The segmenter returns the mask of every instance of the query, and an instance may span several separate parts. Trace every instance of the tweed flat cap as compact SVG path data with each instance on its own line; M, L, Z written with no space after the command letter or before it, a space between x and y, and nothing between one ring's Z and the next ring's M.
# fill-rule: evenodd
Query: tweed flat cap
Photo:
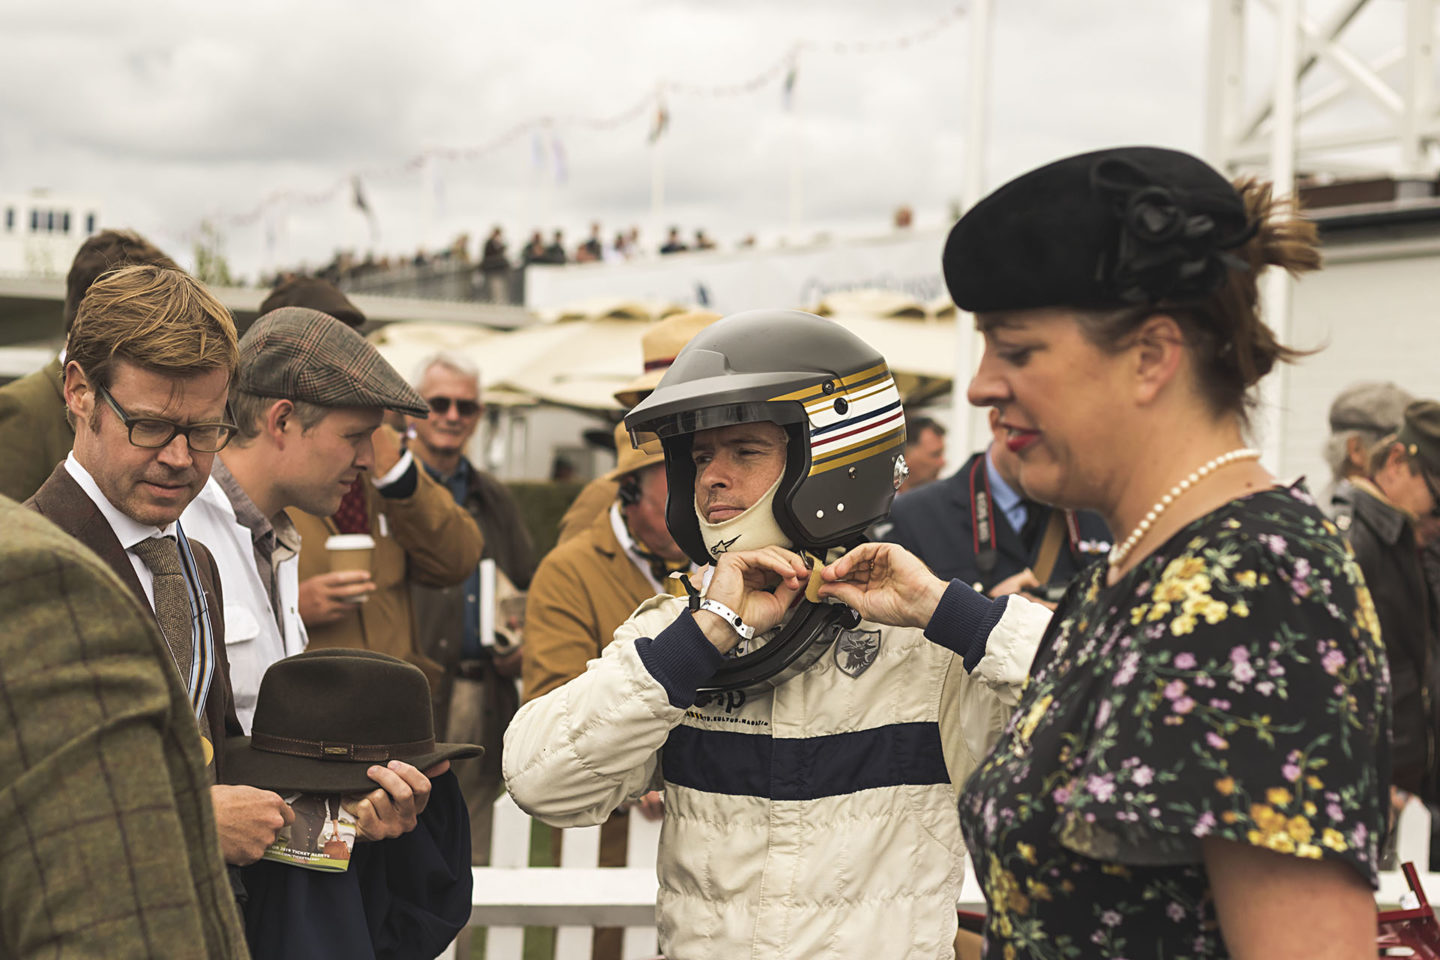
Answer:
M1396 439L1406 445L1408 452L1419 460L1423 470L1433 478L1440 479L1440 403L1430 400L1416 400L1405 409L1403 422Z
M1254 233L1239 195L1226 178L1195 156L1156 147L1123 147L1083 154L1056 161L1008 182L975 205L952 229L943 252L943 274L955 305L975 313L1054 307L1101 309L1201 298L1224 284L1229 269L1247 269L1243 262L1225 252L1245 243Z
M256 395L303 401L325 407L378 407L422 418L429 414L428 404L361 335L345 324L319 311L298 307L284 307L262 315L239 341L240 361L236 384L240 390Z
M1395 432L1402 424L1405 410L1414 400L1413 396L1392 382L1366 382L1354 383L1336 396L1329 411L1330 431L1364 430L1384 435Z

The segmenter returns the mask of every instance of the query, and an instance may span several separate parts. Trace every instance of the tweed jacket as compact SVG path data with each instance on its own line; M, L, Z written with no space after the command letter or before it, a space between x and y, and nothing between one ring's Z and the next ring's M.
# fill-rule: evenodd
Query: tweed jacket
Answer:
M423 653L416 642L414 616L410 585L448 586L463 582L478 565L484 544L482 534L465 508L456 503L448 490L432 478L416 463L416 486L409 497L386 498L367 480L365 484L370 531L376 542L370 569L377 590L339 621L327 624L306 624L310 649L342 647L374 650L407 660L425 671L433 690L444 676L440 665ZM327 538L339 532L332 519L290 509L289 514L303 540L298 566L300 582L330 571L330 559L324 546Z
M585 672L587 662L599 658L615 632L655 590L617 540L607 510L600 511L583 532L558 545L542 561L532 581L526 604L525 644L522 650L522 688L525 701L533 700Z
M57 357L39 370L0 388L0 449L6 452L0 460L0 493L17 501L25 501L43 484L55 466L67 456L73 446L74 432L66 417L63 395L63 370Z
M25 506L45 516L99 556L130 590L133 596L147 609L152 609L131 563L105 517L64 467L63 461ZM192 540L191 545L207 599L216 648L216 669L204 710L213 735L215 781L223 783L224 744L227 737L243 734L234 710L224 636L223 597L218 570L212 556L202 543Z
M54 525L0 497L0 611L0 688L5 692L7 719L0 731L0 812L8 833L0 852L0 958L241 958L249 956L214 825L207 774L190 706L152 616L96 556Z

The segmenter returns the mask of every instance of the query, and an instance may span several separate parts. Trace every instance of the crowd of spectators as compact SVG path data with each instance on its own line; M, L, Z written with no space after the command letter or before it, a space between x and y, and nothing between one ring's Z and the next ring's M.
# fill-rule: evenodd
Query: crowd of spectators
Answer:
M502 227L494 225L476 251L469 233L459 234L447 248L432 251L422 248L411 254L377 254L369 250L362 256L351 250L338 250L329 262L318 268L284 268L260 276L260 285L270 287L292 276L310 276L323 279L342 289L354 292L380 291L390 284L420 274L447 272L464 274L469 280L467 292L471 298L496 303L519 303L524 270L532 264L557 265L572 263L621 262L655 255L662 256L719 249L718 244L704 228L696 228L688 242L679 227L670 227L663 242L651 251L642 244L638 227L617 230L607 237L600 223L594 222L585 238L575 245L568 242L563 230L532 230L524 241L513 248ZM736 249L751 249L757 242L752 233L737 241Z

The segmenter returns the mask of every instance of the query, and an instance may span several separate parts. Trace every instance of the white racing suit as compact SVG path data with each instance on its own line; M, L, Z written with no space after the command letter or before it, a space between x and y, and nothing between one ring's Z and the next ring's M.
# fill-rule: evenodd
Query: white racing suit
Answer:
M656 597L642 604L583 675L521 708L505 734L503 768L507 787L520 807L549 824L564 827L598 824L624 800L663 788L666 813L660 842L658 922L661 949L668 960L951 958L965 855L956 808L957 790L995 741L1016 702L1050 611L1022 600L988 602L955 584L931 624L932 636L971 638L962 656L926 639L923 631L861 623L805 672L765 694L728 693L696 701L696 690L723 660L678 598Z

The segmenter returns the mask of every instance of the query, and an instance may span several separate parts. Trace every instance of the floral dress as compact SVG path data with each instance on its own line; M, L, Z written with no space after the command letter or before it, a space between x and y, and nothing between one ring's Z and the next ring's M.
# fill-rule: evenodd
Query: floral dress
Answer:
M1113 586L1106 586L1107 565L1095 564L1072 583L1046 631L1021 702L996 747L968 782L960 807L964 830L987 901L986 956L991 959L1088 957L1205 958L1228 956L1202 860L1200 838L1217 837L1304 858L1345 861L1375 886L1377 843L1385 827L1388 802L1388 683L1375 608L1348 548L1302 487L1274 488L1231 503L1187 526Z

